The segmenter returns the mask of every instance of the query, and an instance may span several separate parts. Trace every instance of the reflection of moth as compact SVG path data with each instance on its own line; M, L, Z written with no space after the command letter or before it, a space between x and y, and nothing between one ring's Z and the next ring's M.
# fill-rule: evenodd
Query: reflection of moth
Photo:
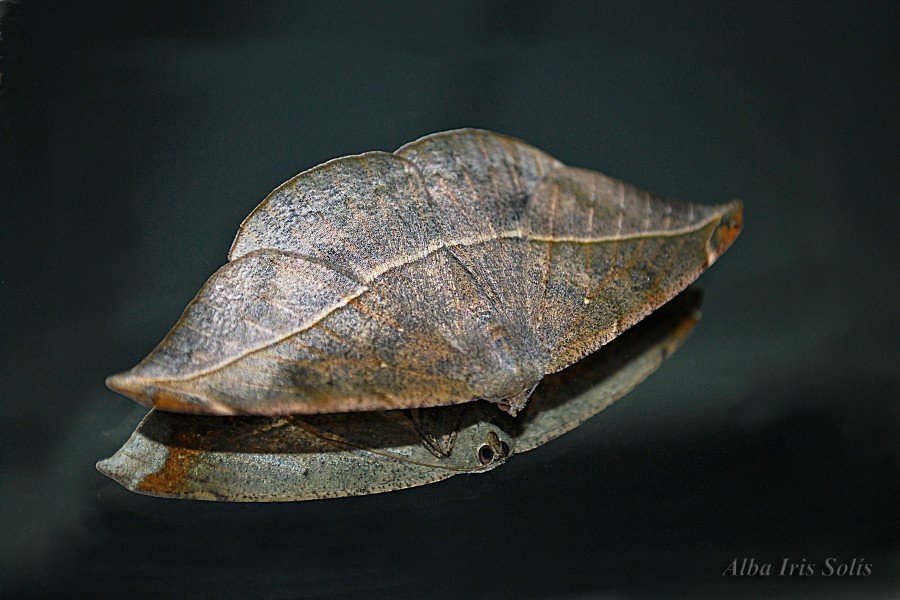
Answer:
M521 414L514 418L483 402L418 409L297 416L249 417L224 417L175 414L154 410L147 416L124 447L111 458L97 464L99 469L131 490L152 495L212 500L243 501L288 501L383 492L435 482L457 474L487 471L502 463L513 454L529 450L566 433L628 392L656 369L688 335L697 319L700 293L689 289L599 352L561 372L544 379Z
M160 345L133 370L108 378L110 387L149 406L176 412L259 415L315 414L452 405L479 399L493 401L513 414L523 409L539 381L595 351L680 292L728 248L743 226L740 202L709 206L669 201L595 172L567 167L543 152L514 139L484 131L462 130L427 136L392 153L374 152L334 160L301 174L278 188L243 222L229 254L229 262L210 278Z

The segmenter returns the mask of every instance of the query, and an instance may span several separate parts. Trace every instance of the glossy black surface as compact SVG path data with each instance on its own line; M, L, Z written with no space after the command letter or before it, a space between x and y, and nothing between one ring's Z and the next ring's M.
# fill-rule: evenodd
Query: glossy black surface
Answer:
M3 11L0 280L0 484L0 595L8 597L748 597L893 597L900 593L900 422L897 234L899 215L896 8L891 4L740 4L476 3L426 9L417 3L365 4L102 2L25 2ZM285 505L221 505L161 500L130 494L93 469L123 443L145 410L103 388L104 376L135 364L161 338L202 283L222 263L240 221L272 188L301 170L336 156L374 149L390 150L423 134L462 126L484 127L519 137L573 165L596 169L671 197L704 202L743 198L747 225L732 249L699 281L706 292L702 319L687 344L638 390L577 430L492 472L385 495ZM820 568L828 557L872 563L869 577L722 577L730 562L746 557L764 563L806 559Z

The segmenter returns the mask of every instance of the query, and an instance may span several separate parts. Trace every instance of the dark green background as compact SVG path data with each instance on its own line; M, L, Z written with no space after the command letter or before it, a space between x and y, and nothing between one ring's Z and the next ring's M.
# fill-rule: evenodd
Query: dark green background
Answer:
M3 2L0 326L2 488L0 522L0 594L12 596L173 597L718 597L890 597L900 592L900 343L898 251L898 11L893 3L455 3L131 2ZM241 219L273 188L296 173L335 156L396 147L423 134L465 125L518 136L570 164L596 169L672 197L705 202L744 198L747 226L735 245L701 281L706 293L703 319L687 345L641 388L576 431L491 473L385 495L277 506L241 506L168 501L132 495L93 469L125 441L145 410L105 389L104 376L132 366L158 342L208 276L222 263ZM866 558L874 573L866 579L728 579L720 574L735 557L764 561Z

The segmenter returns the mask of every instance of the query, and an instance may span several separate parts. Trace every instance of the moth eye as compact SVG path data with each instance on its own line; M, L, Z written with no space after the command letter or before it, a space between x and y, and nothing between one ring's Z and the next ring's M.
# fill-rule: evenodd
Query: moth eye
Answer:
M510 447L509 446L505 441L501 441L500 443L501 455L505 457L509 455L510 451Z
M489 463L493 460L494 456L494 452L490 445L486 444L480 447L478 451L478 456L481 463L485 465Z

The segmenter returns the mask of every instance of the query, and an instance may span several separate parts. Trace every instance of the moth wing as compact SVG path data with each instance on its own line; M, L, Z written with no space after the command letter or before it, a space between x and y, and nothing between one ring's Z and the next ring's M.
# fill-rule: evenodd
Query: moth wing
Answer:
M529 197L542 176L561 164L549 155L517 139L487 131L474 129L461 129L429 135L401 147L395 154L415 165L422 174L424 183L433 201L436 219L445 240L493 237L517 229L524 213Z
M229 253L229 260L235 260L255 250L272 249L303 255L366 281L376 277L390 266L426 252L438 237L427 192L417 168L404 159L383 152L370 152L364 154L336 159L299 174L276 189L243 221Z
M158 346L139 364L127 372L111 376L106 382L111 388L146 405L184 412L232 413L236 410L211 393L179 393L177 386L188 387L211 373L229 371L244 358L316 325L325 317L365 291L365 286L327 267L294 255L270 250L253 252L223 266L208 280L185 310L178 322Z
M548 374L568 366L613 339L686 288L728 248L742 228L742 205L739 201L713 206L671 201L596 172L562 166L543 178L530 199L523 221L523 234L529 241L524 287L535 334L551 355Z
M486 348L478 316L488 309L472 284L463 285L468 275L441 251L402 265L369 286L304 257L275 250L257 250L226 264L206 283L168 335L150 355L130 371L108 378L109 387L146 405L176 412L271 415L360 411L445 405L489 397L505 364L494 348Z
M570 431L623 397L657 370L689 336L700 317L701 291L689 288L650 316L597 352L561 371L547 376L533 394L525 411L515 420L519 428L515 440L515 452L524 452L535 448Z
M408 488L435 482L457 474L487 470L478 460L478 443L486 434L481 418L461 420L460 410L473 409L480 414L486 407L467 406L429 409L427 419L433 431L440 431L447 440L437 440L437 446L424 438L416 419L408 410L306 417L216 417L174 414L155 410L148 414L124 446L111 457L98 463L97 469L133 492L165 497L242 502L294 501L378 493ZM442 442L448 451L442 453Z
M529 200L542 178L561 165L556 159L519 140L483 130L464 129L431 135L404 146L396 153L415 165L422 173L446 247L446 253L467 275L465 283L473 286L483 306L479 307L481 322L497 328L495 339L501 339L510 345L506 362L523 371L535 371L539 373L526 387L530 389L545 371L546 353L534 337L521 280L527 269L526 243L521 239L521 226ZM485 339L484 354L495 344L495 340Z

